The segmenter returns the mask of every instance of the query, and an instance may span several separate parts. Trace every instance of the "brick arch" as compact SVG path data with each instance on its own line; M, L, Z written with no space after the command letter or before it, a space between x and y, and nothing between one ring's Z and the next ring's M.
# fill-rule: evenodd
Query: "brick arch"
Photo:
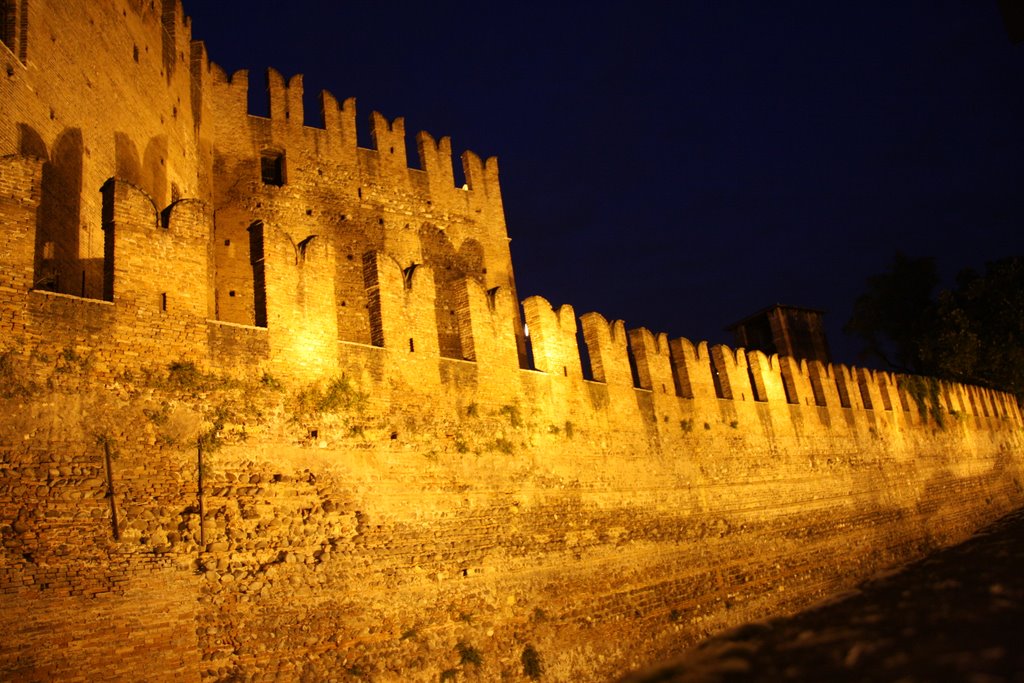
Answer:
M82 192L84 144L81 130L76 128L65 129L56 137L49 152L38 133L23 124L19 132L20 138L19 146L22 152L44 159L41 183L41 200L37 216L34 268L34 288L85 297L99 297L102 291L101 278L102 264L87 263L81 256L81 196Z
M483 283L483 248L474 240L466 240L457 250L446 232L435 225L424 223L419 229L420 249L424 263L430 266L434 274L434 308L437 319L437 344L441 356L452 358L463 358L462 337L459 330L459 297L461 280L468 275Z
M486 263L484 250L480 242L472 238L469 238L464 240L458 249L456 257L456 262L458 270L467 276L473 277L483 283L485 280L484 276L486 272L485 263Z

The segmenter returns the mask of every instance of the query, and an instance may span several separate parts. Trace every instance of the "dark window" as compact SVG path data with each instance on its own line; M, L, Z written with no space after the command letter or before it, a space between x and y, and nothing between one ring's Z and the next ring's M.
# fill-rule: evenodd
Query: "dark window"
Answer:
M12 52L16 50L16 29L17 25L16 4L16 0L0 0L0 39Z
M254 320L253 324L257 327L267 327L267 312L264 258L264 230L262 222L256 222L248 229L250 238L250 260L252 268L254 302Z
M264 151L261 155L261 172L262 182L267 185L282 186L285 184L284 162L284 157L283 153L272 151Z

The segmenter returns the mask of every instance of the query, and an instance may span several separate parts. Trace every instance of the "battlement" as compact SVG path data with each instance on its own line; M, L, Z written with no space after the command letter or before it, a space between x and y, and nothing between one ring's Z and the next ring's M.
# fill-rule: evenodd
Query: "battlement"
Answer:
M313 148L318 163L358 168L364 186L399 183L407 191L415 190L449 210L472 212L485 208L495 211L502 210L497 158L482 159L471 151L462 152L460 159L466 183L462 188L455 185L450 137L437 139L422 130L415 136L418 167L409 167L404 118L389 120L374 110L369 116L369 130L373 149L360 148L357 143L356 100L351 97L338 104L337 98L326 89L320 92L321 107L319 125L310 125L303 106L303 76L298 74L286 79L277 69L267 68L268 118L249 112L249 78L246 69L228 75L217 63L209 62L208 69L212 106L222 131L239 128L257 133L268 147L291 153L306 154ZM231 147L231 152L252 154L258 151L237 140L240 145ZM233 139L227 132L216 136L219 141Z
M221 279L213 257L219 237L209 235L209 208L201 200L181 199L160 210L147 192L127 181L111 179L103 186L103 227L106 237L104 298L114 306L96 314L93 327L69 326L68 307L89 308L89 299L46 299L29 286L43 164L37 159L14 156L0 160L0 212L8 239L2 257L3 321L10 334L4 346L21 354L56 353L66 347L105 358L101 366L110 374L188 359L203 367L238 376L270 374L293 383L330 377L351 364L352 348L340 334L336 279L349 262L329 235L300 236L268 221L248 228L250 267L258 270L247 293L251 311L263 307L248 325L221 316L208 290ZM566 405L585 404L590 385L602 385L619 410L639 414L634 391L652 393L652 410L676 420L689 410L713 411L718 401L905 414L926 420L929 411L1022 423L1019 409L1012 397L984 388L941 382L933 397L910 397L907 382L890 373L790 358L676 338L588 313L580 317L593 382L585 382L574 309L534 296L523 302L534 366ZM416 263L406 266L385 250L368 250L359 256L369 346L386 351L389 371L427 392L442 391L445 363L451 360L474 363L479 400L498 402L523 381L516 351L517 307L508 287L488 288L472 274L441 282L431 265ZM450 315L438 314L437 299L451 295L454 307ZM457 355L445 344L443 322L457 336Z

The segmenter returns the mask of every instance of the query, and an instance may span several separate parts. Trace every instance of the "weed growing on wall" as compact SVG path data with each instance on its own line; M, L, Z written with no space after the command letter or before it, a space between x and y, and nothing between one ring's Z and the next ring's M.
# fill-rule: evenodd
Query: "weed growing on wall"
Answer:
M457 644L457 648L460 658L460 664L463 665L471 664L478 668L482 663L482 655L478 649L462 641Z
M306 419L318 417L327 414L337 414L343 412L355 412L360 413L365 409L368 395L353 388L346 376L332 380L324 386L319 382L312 383L296 393L293 402L294 406L293 411L294 416L299 419Z
M534 647L528 644L524 649L521 656L521 661L523 668L524 675L531 679L536 680L540 678L544 669L542 660L540 655Z
M280 381L268 373L264 373L260 381L261 385L266 388L275 391L282 391L284 387Z
M16 352L11 348L0 353L0 398L12 398L16 396L26 396L35 392L37 386L32 382L24 382L21 377L16 364Z
M920 415L927 420L928 414L932 416L938 426L943 427L944 423L942 410L939 397L940 384L935 378L915 375L900 375L898 379L898 386L906 391L914 401Z
M67 346L57 355L55 372L62 374L76 372L87 372L91 369L92 361L92 356L79 354L73 347Z
M144 408L143 413L155 426L162 426L167 424L169 417L170 409L170 405L167 401L163 401L159 409Z
M174 361L168 367L168 384L174 387L192 389L199 389L204 384L202 375L194 363L190 361Z
M493 450L509 455L511 455L514 451L514 444L509 440L502 438L497 438L493 444Z
M155 386L188 392L194 395L200 392L223 390L240 387L241 383L233 379L202 371L191 361L180 360L170 363L167 367L167 376L163 381L158 374L152 371L146 370L146 383Z
M508 417L510 424L513 428L518 428L522 426L522 420L520 411L518 407L519 406L507 404L502 406L499 411L500 414Z

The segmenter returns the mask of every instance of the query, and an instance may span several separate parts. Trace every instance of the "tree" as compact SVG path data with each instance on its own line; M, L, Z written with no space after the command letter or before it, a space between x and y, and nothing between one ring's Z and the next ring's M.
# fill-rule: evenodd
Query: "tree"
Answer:
M1014 257L988 263L984 275L967 268L960 272L953 289L936 292L938 280L934 262L931 258L913 259L897 253L890 272L869 278L867 290L855 303L853 315L844 329L864 340L864 355L878 358L894 370L927 375L1006 390L1024 399L1024 258Z
M927 374L930 369L925 359L928 354L921 349L922 340L927 340L934 324L934 292L939 282L934 260L930 258L913 259L897 251L891 271L870 277L867 282L867 291L856 300L852 317L843 329L846 333L859 336L865 344L861 355L866 359L876 358L899 372Z

